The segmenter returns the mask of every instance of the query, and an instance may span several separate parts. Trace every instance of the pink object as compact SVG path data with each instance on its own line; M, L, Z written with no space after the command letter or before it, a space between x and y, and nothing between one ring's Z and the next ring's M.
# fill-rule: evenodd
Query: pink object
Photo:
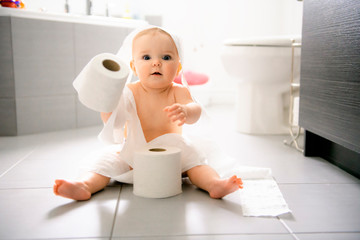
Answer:
M209 78L207 75L199 73L197 73L190 71L185 71L183 74L189 86L190 85L200 85L204 84L208 82ZM175 83L181 84L181 74L179 74L174 80Z

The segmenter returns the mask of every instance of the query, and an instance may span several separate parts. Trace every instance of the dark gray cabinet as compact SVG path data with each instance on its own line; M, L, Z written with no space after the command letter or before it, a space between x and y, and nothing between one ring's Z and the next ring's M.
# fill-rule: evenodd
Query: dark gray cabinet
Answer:
M301 75L299 124L305 129L305 156L320 156L325 158L355 175L360 177L360 46L360 0L305 0L304 5L302 44Z

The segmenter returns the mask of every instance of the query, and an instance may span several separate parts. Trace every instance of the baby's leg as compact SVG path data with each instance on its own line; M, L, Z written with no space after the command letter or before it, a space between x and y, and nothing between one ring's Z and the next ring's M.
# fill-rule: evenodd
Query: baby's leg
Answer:
M95 173L89 172L82 177L80 181L69 181L61 179L56 179L53 188L55 194L63 197L72 199L77 200L86 200L90 199L92 194L101 190L109 183L110 179L111 178Z
M242 180L235 175L227 179L221 179L214 169L207 165L200 165L192 168L186 172L193 184L202 189L208 191L210 197L215 198L221 198L237 190L242 187Z

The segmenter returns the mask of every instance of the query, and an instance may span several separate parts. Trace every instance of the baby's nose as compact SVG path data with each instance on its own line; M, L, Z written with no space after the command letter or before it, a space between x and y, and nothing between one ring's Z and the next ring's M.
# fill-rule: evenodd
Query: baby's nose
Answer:
M161 66L161 61L158 59L154 59L152 64L154 65L152 66Z

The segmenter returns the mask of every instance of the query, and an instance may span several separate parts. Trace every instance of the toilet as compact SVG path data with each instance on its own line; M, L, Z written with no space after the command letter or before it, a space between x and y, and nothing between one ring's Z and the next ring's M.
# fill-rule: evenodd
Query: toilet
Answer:
M222 48L221 57L223 65L229 76L237 81L236 110L236 127L239 132L250 134L284 134L289 132L289 101L291 72L292 52L292 44L301 42L301 37L279 36L274 37L258 38L229 39L225 40ZM300 48L294 50L294 68L293 75L296 83L299 81L300 71Z

